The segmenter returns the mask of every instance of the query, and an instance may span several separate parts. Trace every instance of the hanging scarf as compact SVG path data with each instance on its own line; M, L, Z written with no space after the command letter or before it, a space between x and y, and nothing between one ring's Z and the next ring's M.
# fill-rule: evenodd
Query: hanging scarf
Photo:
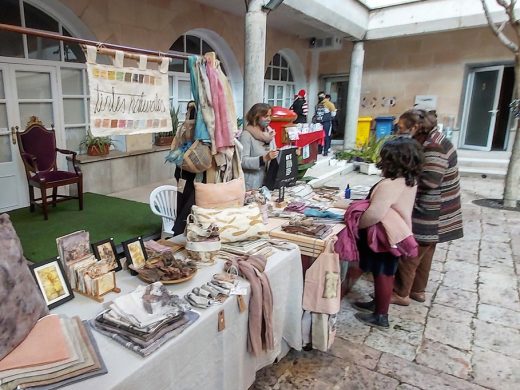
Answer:
M204 121L202 115L200 104L200 99L198 91L198 83L196 73L197 56L190 56L188 59L188 65L190 74L191 90L192 94L194 98L197 109L196 114L195 124L194 139L196 140L198 139L207 141L210 140L210 136L208 130Z
M257 140L266 144L270 143L273 139L275 134L274 130L269 127L268 126L267 131L260 130L259 127L255 126L248 125L245 130L249 132L253 138Z

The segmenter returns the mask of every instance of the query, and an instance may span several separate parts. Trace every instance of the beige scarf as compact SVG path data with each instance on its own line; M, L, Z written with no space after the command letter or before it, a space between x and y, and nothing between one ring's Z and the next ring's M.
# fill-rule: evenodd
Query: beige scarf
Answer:
M273 130L272 130L269 126L267 131L262 131L259 127L255 126L248 125L245 130L249 132L252 136L255 139L264 143L270 143L273 139L275 134Z

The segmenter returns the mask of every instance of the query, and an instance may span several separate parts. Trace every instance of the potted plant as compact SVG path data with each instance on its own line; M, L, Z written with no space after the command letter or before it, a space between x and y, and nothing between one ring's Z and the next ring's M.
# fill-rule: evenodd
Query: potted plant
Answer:
M86 135L82 142L80 143L80 147L86 149L87 155L94 156L103 156L109 153L110 146L114 145L113 140L109 137L97 137L93 136L89 129Z
M172 124L172 130L167 132L160 132L156 134L155 141L155 145L160 146L169 146L172 142L179 124L178 116L179 112L179 107L175 110L171 108L170 112Z
M368 140L361 148L361 152L359 157L363 160L359 162L360 172L368 175L379 174L382 172L375 166L379 158L380 151L383 145L388 139L388 137L383 137L379 139L372 135Z

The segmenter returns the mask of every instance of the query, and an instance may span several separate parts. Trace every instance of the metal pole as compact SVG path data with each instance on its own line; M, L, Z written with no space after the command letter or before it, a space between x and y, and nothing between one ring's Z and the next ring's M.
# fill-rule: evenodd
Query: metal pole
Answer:
M2 30L46 38L83 45L89 45L103 48L149 55L153 56L174 58L187 60L189 56L185 54L177 53L155 51L151 50L119 45L110 43L106 43L61 35L57 33L36 29L0 23L0 30Z

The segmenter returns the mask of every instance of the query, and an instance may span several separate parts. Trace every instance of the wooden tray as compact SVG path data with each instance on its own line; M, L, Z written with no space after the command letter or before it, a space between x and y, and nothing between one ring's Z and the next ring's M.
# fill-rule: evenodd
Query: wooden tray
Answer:
M163 284L168 285L173 284L177 284L185 282L190 280L196 275L198 270L197 269L194 273L187 277L179 279L171 280L158 280ZM155 282L144 277L140 274L138 272L137 276L138 278L147 283L153 283Z

